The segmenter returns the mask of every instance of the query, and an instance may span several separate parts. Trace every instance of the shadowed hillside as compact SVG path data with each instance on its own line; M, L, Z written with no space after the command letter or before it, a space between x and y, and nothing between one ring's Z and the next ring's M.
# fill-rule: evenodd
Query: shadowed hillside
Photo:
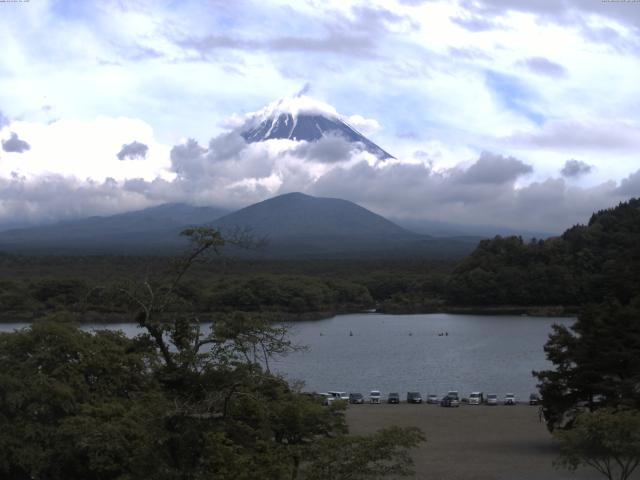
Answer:
M106 217L98 217L46 226L0 232L0 250L24 253L63 253L174 254L186 246L186 240L178 235L182 229L196 225L207 225L229 232L239 229L245 230L257 238L267 238L268 243L265 248L249 251L226 249L227 253L233 256L256 258L358 258L393 257L458 258L470 252L480 239L474 237L436 238L411 232L366 209L346 200L314 197L298 193L291 193L263 201L222 217L224 211L209 207L197 207L181 204L169 204L134 212Z

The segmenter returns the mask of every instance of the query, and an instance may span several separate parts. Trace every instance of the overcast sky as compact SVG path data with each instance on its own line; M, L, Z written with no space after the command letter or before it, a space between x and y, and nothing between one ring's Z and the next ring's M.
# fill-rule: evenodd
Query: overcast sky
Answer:
M180 202L236 208L291 190L352 200L387 216L558 232L575 223L587 221L591 212L640 194L640 3L596 0L470 0L448 1L386 0L361 2L312 0L109 1L0 2L0 226L115 213L168 202ZM282 140L247 145L237 133L246 116L281 98L301 92L339 114L396 158L381 162L331 137L316 146Z

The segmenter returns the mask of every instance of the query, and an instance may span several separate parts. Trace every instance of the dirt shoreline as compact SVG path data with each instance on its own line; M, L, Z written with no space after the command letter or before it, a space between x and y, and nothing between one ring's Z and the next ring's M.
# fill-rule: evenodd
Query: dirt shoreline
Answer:
M347 411L347 421L352 434L367 434L392 425L405 426L416 426L422 429L428 440L413 453L416 473L414 479L445 480L595 480L605 478L592 469L580 469L575 473L554 468L552 462L557 456L558 450L544 424L540 422L537 407L523 404L512 406L473 406L463 405L459 408L443 408L437 405L413 405L402 403L398 405L350 405ZM636 480L640 479L638 470L632 478Z

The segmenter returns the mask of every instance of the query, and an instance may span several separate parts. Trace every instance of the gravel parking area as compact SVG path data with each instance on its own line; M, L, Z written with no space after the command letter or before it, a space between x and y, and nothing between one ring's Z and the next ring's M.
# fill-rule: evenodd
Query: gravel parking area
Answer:
M401 403L397 405L349 405L347 412L347 420L352 434L367 434L388 426L418 426L426 434L427 442L414 452L416 479L445 480L588 480L605 478L590 469L584 469L574 473L554 468L552 463L557 454L557 449L544 424L539 422L538 407L521 404L514 406L475 406L463 405L458 408L445 408L435 405ZM639 472L635 472L634 479L640 479Z

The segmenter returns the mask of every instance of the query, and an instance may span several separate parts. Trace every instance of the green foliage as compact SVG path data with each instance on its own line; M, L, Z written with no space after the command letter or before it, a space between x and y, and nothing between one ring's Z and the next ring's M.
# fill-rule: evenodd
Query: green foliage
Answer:
M640 300L639 296L627 305L621 305L616 301L586 308L572 327L556 326L545 348L548 359L554 364L555 369L535 373L540 381L539 389L542 395L545 417L550 428L570 427L576 414L585 408L594 409L603 406L622 406L640 410Z
M215 286L208 299L208 306L213 310L238 309L249 311L272 310L289 312L330 311L336 309L343 310L355 307L366 307L372 305L373 301L366 288L351 282L334 279L325 279L301 276L279 275L260 275L252 277L238 277L222 284L222 282Z
M0 441L0 470L5 478L125 478L124 474L132 475L144 468L157 457L152 441L158 438L155 418L163 402L155 391L156 383L149 371L155 360L152 353L116 332L103 331L90 334L79 330L67 319L58 317L52 321L37 322L29 329L14 333L0 334Z
M308 480L323 480L328 478L342 480L357 480L378 479L390 476L408 476L412 474L412 461L408 450L416 447L425 440L421 431L414 427L390 427L368 437L326 438L316 444L314 448L314 460L304 467L304 478Z
M574 471L581 465L592 467L610 480L618 479L625 480L629 479L640 463L640 411L601 409L594 412L585 411L579 414L572 429L558 432L554 435L561 445L561 455L555 464L560 467L564 467Z
M76 479L115 480L153 479L158 480L252 479L256 478L281 479L311 478L326 460L344 466L345 472L411 474L408 450L423 439L416 429L394 430L371 437L348 437L342 402L325 408L318 399L293 390L284 380L268 372L269 358L292 350L284 328L253 312L231 312L218 318L210 332L201 332L197 316L184 294L184 275L209 251L220 246L220 238L202 228L188 233L194 241L193 249L175 261L166 274L155 277L147 274L141 282L124 285L119 291L146 332L131 340L121 333L106 330L90 333L79 330L70 314L58 314L19 332L0 334L0 478L50 480ZM348 448L347 456L337 448L342 444ZM363 478L338 474L334 478Z
M450 264L388 262L384 263L354 262L335 263L277 262L254 263L246 261L224 263L214 257L205 262L199 261L190 266L189 277L181 281L173 291L174 301L167 305L167 311L188 310L202 314L240 310L247 312L283 312L293 319L304 314L324 315L380 308L385 311L404 312L424 311L441 305ZM135 302L121 292L137 290L138 296L145 287L138 280L145 277L151 280L167 277L166 260L149 257L44 257L15 257L5 258L5 266L0 261L0 319L10 320L38 318L59 310L67 310L79 314L82 320L101 321L107 318L117 321L126 321L128 312L136 308ZM174 262L173 267L178 268L180 264Z
M600 302L610 295L626 303L640 291L640 276L636 275L640 267L640 199L633 199L612 209L601 211L593 215L587 227L580 225L569 229L561 236L542 241L533 240L526 244L520 237L499 237L481 242L474 252L457 266L448 282L446 296L450 303L461 305L554 305L580 306L590 302Z

